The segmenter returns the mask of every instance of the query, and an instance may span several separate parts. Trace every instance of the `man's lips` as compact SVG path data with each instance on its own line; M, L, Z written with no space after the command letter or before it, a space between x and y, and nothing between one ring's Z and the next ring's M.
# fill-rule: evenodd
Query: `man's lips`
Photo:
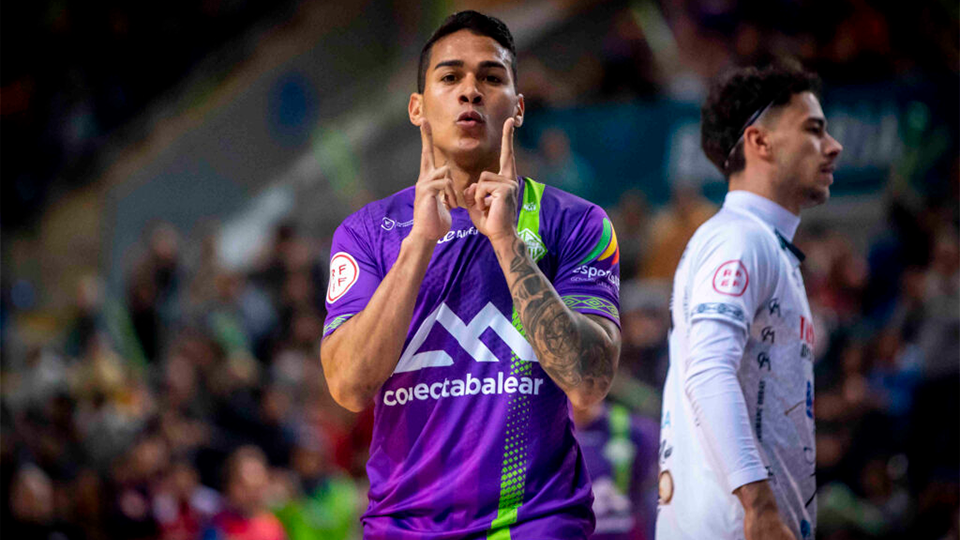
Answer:
M833 181L833 175L836 167L834 163L830 163L821 165L820 169L820 173L828 177L831 184Z
M485 123L485 121L482 115L475 111L465 111L458 116L456 123L459 127L470 128L479 126Z
M836 167L834 163L829 163L827 164L821 165L820 170L821 174L828 175L831 177L833 176Z

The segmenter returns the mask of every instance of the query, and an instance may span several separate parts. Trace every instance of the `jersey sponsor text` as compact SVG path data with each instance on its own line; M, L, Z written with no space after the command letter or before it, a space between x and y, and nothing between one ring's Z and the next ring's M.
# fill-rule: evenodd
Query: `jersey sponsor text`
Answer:
M539 395L540 388L544 381L540 378L505 376L501 371L496 378L487 377L483 378L477 378L468 373L465 379L446 379L442 382L435 382L431 384L421 383L408 387L403 387L393 390L385 391L383 399L384 405L389 406L403 405L414 400L424 401L430 399L437 400L452 397L512 394L517 393L525 395Z

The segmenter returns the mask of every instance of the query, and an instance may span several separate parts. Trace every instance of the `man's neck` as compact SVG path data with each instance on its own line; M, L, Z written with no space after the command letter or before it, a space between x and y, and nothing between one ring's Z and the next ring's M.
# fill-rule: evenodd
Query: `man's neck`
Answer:
M490 171L496 173L499 169L499 163L495 160L485 167L480 164L482 162L463 163L463 160L451 159L446 156L441 155L437 161L439 167L445 165L449 166L454 183L454 188L457 192L462 193L470 185L479 181L481 174L485 171Z
M461 193L470 185L477 182L482 171L478 172L474 172L468 171L454 167L451 167L451 172L454 182L454 189L459 193Z
M776 203L795 215L800 216L800 204L787 194L781 193L776 189L778 185L772 176L773 171L760 171L748 169L735 174L730 177L728 191L747 191L768 199Z

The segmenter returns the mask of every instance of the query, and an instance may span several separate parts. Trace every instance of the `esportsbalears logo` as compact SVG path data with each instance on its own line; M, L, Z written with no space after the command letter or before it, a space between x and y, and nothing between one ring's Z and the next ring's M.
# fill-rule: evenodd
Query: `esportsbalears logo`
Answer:
M435 382L431 384L420 383L410 387L405 387L386 391L383 395L383 403L387 406L403 405L414 400L425 401L429 399L437 400L452 397L473 396L481 394L486 395L514 394L537 395L544 380L540 378L506 376L500 371L495 379L490 377L476 378L469 374L463 379L446 379L442 382Z
M616 286L619 290L620 284L620 277L611 270L605 270L586 265L582 265L573 269L572 273L586 276L589 279L606 279Z

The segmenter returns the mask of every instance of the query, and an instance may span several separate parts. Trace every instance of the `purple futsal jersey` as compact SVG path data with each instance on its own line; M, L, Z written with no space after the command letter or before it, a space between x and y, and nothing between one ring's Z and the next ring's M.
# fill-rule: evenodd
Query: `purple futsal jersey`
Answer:
M624 406L604 404L604 411L591 422L577 431L577 436L592 483L594 498L593 508L596 516L596 525L591 540L653 540L657 505L656 475L659 440L659 421L631 414Z
M475 229L465 209L452 209L452 229L438 242L419 291L405 344L395 369L375 398L375 423L367 468L370 484L368 508L362 519L366 539L412 540L417 539L508 538L568 539L585 537L594 527L591 490L582 456L575 438L568 399L540 366L517 317L506 281L489 240ZM619 324L619 251L610 220L600 208L568 193L526 179L521 181L518 232L535 261L571 310L607 318ZM333 236L324 337L333 332L350 317L362 311L397 258L401 244L413 225L414 187L368 205L346 219Z

